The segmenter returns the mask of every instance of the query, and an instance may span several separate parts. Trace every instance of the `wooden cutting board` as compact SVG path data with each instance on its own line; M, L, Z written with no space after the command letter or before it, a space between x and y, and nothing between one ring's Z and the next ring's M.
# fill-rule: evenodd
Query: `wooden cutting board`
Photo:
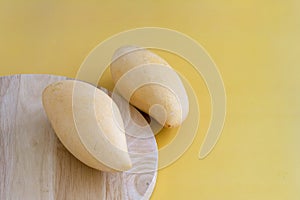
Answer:
M0 77L0 200L41 200L69 200L134 199L149 199L154 188L156 180L157 158L158 158L156 142L151 130L146 121L138 111L132 107L130 108L131 116L124 115L131 119L123 119L129 122L125 129L131 133L153 135L147 138L138 138L126 135L129 152L136 153L132 158L133 168L129 171L121 173L113 173L101 172L88 167L79 161L66 150L56 136L46 116L42 105L41 96L43 89L48 85L56 81L65 80L67 77L63 77L48 75L16 75L12 76ZM147 157L140 154L147 152ZM143 128L135 124L137 123L144 126ZM120 106L121 114L124 106Z

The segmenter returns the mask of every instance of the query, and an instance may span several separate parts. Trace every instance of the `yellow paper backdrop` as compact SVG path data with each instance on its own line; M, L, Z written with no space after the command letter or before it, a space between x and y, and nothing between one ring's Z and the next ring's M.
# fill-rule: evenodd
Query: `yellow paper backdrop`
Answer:
M201 113L201 122L197 136L191 146L177 162L159 172L156 187L151 199L160 200L168 199L243 200L284 200L298 200L300 196L300 93L300 0L234 0L230 1L218 0L196 1L164 0L140 1L136 0L124 1L91 1L28 0L24 1L0 0L0 75L6 75L24 73L44 73L75 77L77 69L90 50L106 38L121 31L143 26L158 26L177 30L190 36L203 45L213 58L218 66L223 77L227 94L227 117L223 133L214 151L205 160L198 160L199 148L208 127L210 113L209 96L202 79L194 74L188 63L171 54L160 52L175 68L189 79L199 98ZM174 136L175 131L169 131L157 137L159 147L166 145ZM108 74L102 80L102 84L110 88Z

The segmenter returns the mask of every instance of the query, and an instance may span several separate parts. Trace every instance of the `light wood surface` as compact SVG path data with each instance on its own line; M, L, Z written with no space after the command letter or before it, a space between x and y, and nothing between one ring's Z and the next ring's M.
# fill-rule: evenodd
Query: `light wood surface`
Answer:
M0 200L15 200L24 199L33 200L37 199L78 200L88 199L92 200L97 199L149 199L155 185L157 172L157 146L151 130L146 121L139 112L132 107L130 107L131 118L124 120L126 125L125 130L131 133L145 135L150 135L151 137L142 138L126 135L127 139L128 147L133 163L133 168L127 172L119 173L111 173L101 172L88 167L71 155L60 142L53 131L42 107L41 96L43 89L49 84L57 81L67 79L64 77L45 75L17 75L13 76L0 77ZM123 102L118 102L122 104L119 107L121 114L125 107ZM145 126L140 128L137 124ZM128 117L127 114L122 117Z

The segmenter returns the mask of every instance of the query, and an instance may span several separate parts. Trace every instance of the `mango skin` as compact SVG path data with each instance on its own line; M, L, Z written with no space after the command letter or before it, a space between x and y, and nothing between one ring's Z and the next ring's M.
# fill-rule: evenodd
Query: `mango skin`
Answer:
M132 167L131 161L128 152L122 119L118 107L107 94L90 84L74 80L64 80L49 85L43 92L42 98L45 111L56 134L65 147L78 159L90 167L103 171L126 171Z
M166 61L157 55L146 49L132 46L127 46L117 49L114 53L110 67L110 71L114 82L116 85L116 90L133 105L144 112L148 113L150 115L165 127L170 128L179 126L187 117L189 110L189 102L187 94L182 82L179 77ZM144 84L147 80L149 84Z

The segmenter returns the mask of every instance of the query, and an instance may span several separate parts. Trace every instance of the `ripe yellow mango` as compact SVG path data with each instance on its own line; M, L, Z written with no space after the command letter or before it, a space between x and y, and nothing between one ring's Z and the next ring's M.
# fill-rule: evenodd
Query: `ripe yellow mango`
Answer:
M93 168L104 171L124 171L130 169L132 164L128 152L124 128L121 115L117 106L107 94L95 87L87 83L73 80L66 80L51 84L43 91L43 105L49 120L56 134L65 147L78 159L87 165Z
M186 91L181 80L177 74L164 59L163 59L149 50L132 46L127 46L117 49L113 56L111 66L110 64L110 69L113 81L114 81L116 90L126 99L132 104L141 110L147 113L160 123L166 127L175 127L180 125L187 117L189 110L189 103Z

